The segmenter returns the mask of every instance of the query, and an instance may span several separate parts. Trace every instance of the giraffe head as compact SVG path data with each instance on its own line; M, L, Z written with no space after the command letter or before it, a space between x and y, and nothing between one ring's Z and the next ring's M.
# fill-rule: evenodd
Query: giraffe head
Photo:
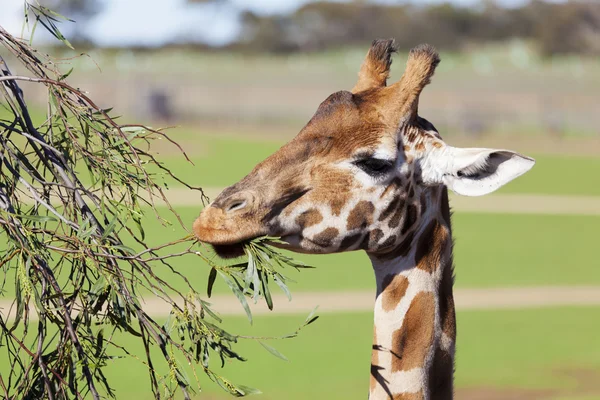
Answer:
M434 202L431 195L444 185L458 194L476 196L489 193L529 170L535 160L507 150L455 148L445 143L432 124L417 114L419 95L429 81L440 58L432 46L422 45L411 50L404 75L397 83L387 85L392 55L395 51L394 40L375 40L360 70L358 81L352 91L337 91L321 103L313 117L296 137L258 165L242 180L224 190L201 214L194 224L194 232L200 240L213 245L217 253L223 256L239 256L244 242L263 235L280 236L287 244L282 246L298 252L325 253L362 249L370 253L382 254L407 242L417 222Z

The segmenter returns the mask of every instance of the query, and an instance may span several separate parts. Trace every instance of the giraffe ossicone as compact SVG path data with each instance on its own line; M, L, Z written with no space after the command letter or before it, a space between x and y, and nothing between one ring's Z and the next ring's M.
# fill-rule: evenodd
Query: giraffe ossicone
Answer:
M239 255L244 242L263 235L280 236L286 244L280 246L294 251L306 253L330 253L363 249L370 257L376 278L375 321L369 399L452 399L453 393L454 350L456 337L456 323L452 290L453 274L451 226L447 187L461 195L479 196L489 193L526 172L535 164L533 159L508 150L455 148L444 142L432 124L418 115L418 101L422 90L429 82L440 59L433 46L421 45L411 50L404 74L398 82L387 86L392 54L396 51L394 40L375 40L360 69L358 81L352 90L334 93L321 104L312 118L296 137L258 165L242 180L224 190L200 215L194 223L194 232L200 241L213 245L217 253L225 257Z

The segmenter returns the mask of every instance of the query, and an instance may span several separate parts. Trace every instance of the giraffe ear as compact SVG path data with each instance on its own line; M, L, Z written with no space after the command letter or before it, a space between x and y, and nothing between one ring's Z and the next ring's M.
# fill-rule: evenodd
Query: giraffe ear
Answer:
M457 194L469 196L478 196L490 193L523 174L531 169L535 163L534 159L519 154L508 150L483 149L475 148L456 148L448 146L443 157L447 159L442 162L444 166L442 173L442 182Z

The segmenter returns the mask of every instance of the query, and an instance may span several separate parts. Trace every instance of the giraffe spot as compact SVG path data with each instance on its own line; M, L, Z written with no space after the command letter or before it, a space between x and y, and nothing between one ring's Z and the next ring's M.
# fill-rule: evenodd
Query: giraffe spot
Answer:
M410 251L412 245L412 241L414 236L414 232L412 232L406 236L403 241L399 243L397 247L383 254L377 255L379 259L383 261L388 260L394 259L398 257L406 257Z
M350 197L346 196L341 198L337 197L332 200L331 199L330 205L331 211L334 216L339 216L341 213L341 211L345 204L349 201Z
M393 214L388 223L388 226L392 229L394 229L398 227L400 223L404 211L404 207L405 203L404 201L401 197L399 200L399 204L398 204L394 214Z
M422 367L433 343L434 335L435 305L434 295L430 292L420 292L413 299L404 318L401 328L396 331L392 334L392 372L405 371L418 367Z
M417 219L417 209L415 205L413 204L409 204L407 208L407 209L403 226L401 230L401 234L404 235L415 223Z
M423 392L421 391L417 391L419 392L411 393L405 393L393 394L392 399L393 400L422 400L425 398ZM432 399L437 399L436 397L432 397Z
M315 201L329 204L332 214L336 216L340 215L343 208L351 198L351 191L354 181L352 176L346 172L322 166L316 168L311 172L311 176L315 189L313 195Z
M373 215L375 208L372 202L366 201L360 201L349 214L347 222L347 229L352 230L361 228L363 229L373 222Z
M381 194L380 198L384 198L389 192L393 190L397 190L402 187L402 181L400 177L395 177L386 188L382 194ZM379 221L386 219L384 218Z
M310 209L306 211L297 216L295 221L300 227L305 228L315 225L321 222L324 219L318 209Z
M390 274L385 276L382 282L382 306L384 311L388 312L396 308L396 307L405 294L409 283L407 278L399 274Z
M338 229L334 228L328 228L313 237L312 242L322 247L327 247L331 246L332 242L339 234Z
M436 148L441 148L443 146L441 142L439 141L433 141L433 146Z
M396 197L392 199L392 200L380 215L378 219L379 221L383 221L387 219L394 211L396 211L401 201L401 197Z
M380 229L373 229L369 234L369 248L372 248L376 246L383 237L384 236L384 232Z
M445 260L443 267L442 279L439 285L438 292L439 311L440 315L440 321L443 333L454 342L456 341L456 323L455 308L453 296L453 283L454 279L453 274L453 262L452 255L450 255L449 259Z
M453 382L454 360L452 355L438 347L435 352L433 361L429 372L428 383L431 390L430 394L432 399L447 400L452 400L453 396Z
M407 137L407 141L411 143L415 142L416 139L419 134L419 130L418 129L414 127L410 127L409 130Z
M434 219L426 226L418 240L415 253L415 262L417 267L430 273L433 273L443 261L444 252L445 252L449 237L447 229L436 219Z
M425 147L423 143L417 143L415 146L415 150L419 152L421 152L425 150Z
M340 245L340 249L341 251L349 249L349 248L358 243L361 239L363 235L362 233L359 233L345 237L342 241Z

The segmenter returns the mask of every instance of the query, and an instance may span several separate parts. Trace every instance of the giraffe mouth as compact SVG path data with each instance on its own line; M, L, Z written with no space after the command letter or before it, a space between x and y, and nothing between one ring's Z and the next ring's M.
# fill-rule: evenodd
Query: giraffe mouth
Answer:
M255 237L249 238L236 243L222 244L215 244L207 243L213 250L215 254L221 258L226 259L231 259L241 257L245 255L245 247L252 241L257 238L263 236L261 235ZM289 244L285 243L267 241L266 243L271 246L283 249L290 249Z
M244 249L245 245L249 243L251 239L245 240L238 243L230 244L209 244L212 248L216 255L224 259L231 259L240 257L244 255L245 253Z

